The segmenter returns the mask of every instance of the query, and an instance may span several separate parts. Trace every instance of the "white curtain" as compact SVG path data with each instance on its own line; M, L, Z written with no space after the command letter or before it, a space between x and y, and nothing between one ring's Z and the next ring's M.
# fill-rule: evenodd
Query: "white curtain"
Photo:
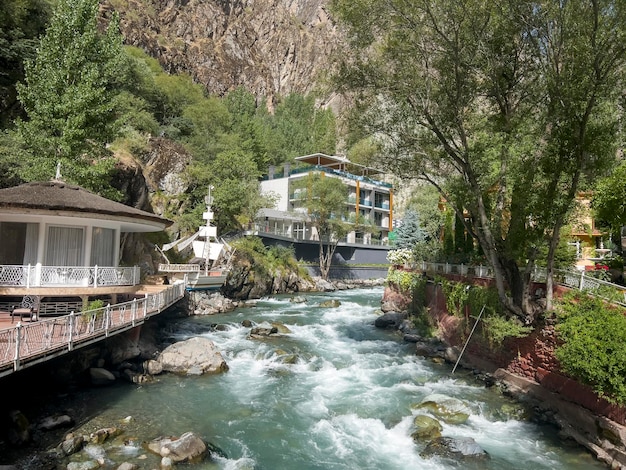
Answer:
M39 234L39 223L27 223L24 251L23 264L26 265L30 264L33 265L37 263L38 236Z
M45 264L51 266L83 266L83 229L74 227L62 227L52 226L48 228L48 234L46 256L46 260Z
M94 227L92 237L91 266L115 266L114 258L115 246L114 248L115 232L113 229Z

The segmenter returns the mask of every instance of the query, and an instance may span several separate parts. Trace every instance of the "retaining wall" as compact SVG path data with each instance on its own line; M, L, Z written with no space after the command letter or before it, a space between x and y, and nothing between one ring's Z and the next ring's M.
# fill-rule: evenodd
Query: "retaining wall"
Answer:
M559 363L554 354L558 341L553 325L548 322L535 329L529 336L522 338L506 338L499 347L491 348L482 330L482 323L478 324L466 347L464 355L468 355L468 359L487 367L492 372L499 368L536 383L567 400L622 425L626 425L626 408L613 405L597 395L591 388L572 379L560 370ZM465 321L448 313L445 302L445 296L440 285L429 283L426 290L426 304L432 319L441 326L442 339L450 344L462 348L479 312L466 312L472 317Z

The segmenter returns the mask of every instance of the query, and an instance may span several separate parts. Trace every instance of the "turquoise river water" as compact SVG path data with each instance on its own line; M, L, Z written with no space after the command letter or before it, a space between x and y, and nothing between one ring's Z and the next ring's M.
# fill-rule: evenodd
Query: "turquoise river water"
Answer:
M411 344L403 342L396 332L379 330L373 326L382 295L382 287L306 295L307 303L292 303L289 296L262 299L256 307L238 309L228 314L190 317L177 321L171 330L172 342L199 336L210 338L224 355L230 370L220 375L185 377L164 374L153 384L109 387L98 391L99 413L83 427L123 422L127 416L125 445L106 450L111 461L128 461L147 469L158 468L158 459L145 451L139 443L164 435L177 435L192 431L223 450L225 456L182 467L187 469L324 470L462 469L511 470L606 469L583 448L560 442L555 428L508 417L503 411L516 406L509 399L475 380L470 372L457 369L453 375L450 364L438 364L415 355ZM489 460L473 465L437 457L424 459L420 454L424 447L411 439L413 417L419 412L411 407L433 393L457 398L465 402L471 413L467 422L461 425L443 424L443 436L472 438L491 455ZM257 323L279 321L292 331L280 338L265 340L248 339L249 328L240 326L245 318ZM318 303L331 299L340 300L339 308L322 308ZM214 324L226 325L222 331L212 328Z

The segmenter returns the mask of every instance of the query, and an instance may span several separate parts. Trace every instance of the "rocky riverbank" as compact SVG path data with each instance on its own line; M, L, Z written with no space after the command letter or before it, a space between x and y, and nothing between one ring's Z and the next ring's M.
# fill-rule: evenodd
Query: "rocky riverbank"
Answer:
M158 375L165 373L192 375L224 372L229 368L215 349L209 344L190 341L171 344L167 341L168 325L175 317L229 312L238 307L253 307L258 299L232 299L218 292L212 293L190 292L185 300L145 324L138 335L136 331L118 335L91 347L79 350L75 353L20 372L3 380L6 390L10 390L15 400L5 402L1 411L3 432L0 438L0 466L3 470L58 469L61 461L79 452L82 457L64 468L75 470L99 468L105 448L124 446L129 434L121 430L132 428L132 422L116 423L104 423L86 433L72 431L97 413L97 392L99 388L127 382L138 385L154 380ZM192 462L219 454L219 450L209 442L200 443L192 433L168 438L172 441L153 443L145 448L146 455L160 458L160 468L170 468L177 463ZM315 278L298 283L298 289L277 294L294 293L294 302L308 292L326 292L383 285L384 279L330 282ZM121 460L113 468L108 461L106 468L137 469ZM179 440L190 443L187 455L180 448L172 449ZM252 332L260 329L258 325L248 325Z
M536 422L550 424L558 427L561 438L565 441L572 441L587 448L596 458L612 469L626 469L626 426L583 406L572 399L573 395L585 396L592 394L589 390L569 379L560 390L554 387L548 388L528 377L535 375L548 378L553 375L553 383L561 376L560 371L539 368L527 359L526 350L541 351L538 355L543 356L543 364L558 364L552 356L553 351L543 343L545 335L550 333L550 326L542 329L543 334L529 337L533 344L508 344L506 348L516 350L518 358L513 362L498 363L477 334L468 343L461 331L462 326L458 318L447 313L443 292L427 289L426 309L430 324L438 330L436 337L425 337L420 335L414 326L415 317L411 315L412 298L402 293L396 286L387 286L382 299L382 314L374 324L380 328L391 328L397 330L407 342L414 343L416 354L470 370L489 387L496 387L503 393L520 402L528 404L533 412L530 418ZM604 401L595 396L595 405Z

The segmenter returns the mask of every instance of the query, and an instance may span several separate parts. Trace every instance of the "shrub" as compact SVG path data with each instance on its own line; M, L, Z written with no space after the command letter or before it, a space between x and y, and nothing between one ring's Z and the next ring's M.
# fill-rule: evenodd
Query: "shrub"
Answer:
M559 339L564 343L556 349L555 354L564 372L583 383L592 387L594 391L611 403L626 405L626 320L623 309L609 306L600 299L589 297L583 294L576 293L563 298L557 305L558 322L556 329Z
M417 331L420 336L425 337L431 337L435 336L436 326L433 320L430 316L426 307L422 306L416 314L411 317L411 321L414 327Z
M84 311L89 311L99 309L104 307L105 306L104 301L100 299L96 299L88 302L85 304Z
M446 307L449 313L456 316L463 316L464 309L468 305L470 286L472 285L459 282L453 282L443 278L439 279L446 301Z
M492 287L482 287L473 285L469 291L469 296L467 301L471 311L475 315L479 313L484 306L485 308L486 316L495 315L502 311L502 306L496 289Z
M233 245L236 249L239 256L243 256L249 259L254 266L255 271L259 273L268 275L277 271L293 271L297 272L299 276L306 278L310 277L305 269L298 264L293 247L277 246L266 247L259 237L243 237L234 241Z
M389 269L386 281L387 285L395 285L401 293L411 298L411 304L410 308L411 312L419 312L425 305L426 290L427 279L420 273L401 270L397 270L392 267Z
M493 350L502 347L504 340L509 337L520 338L527 336L533 329L531 326L524 326L517 318L508 318L502 315L496 314L483 318L482 329L484 335L487 339L490 347Z
M390 268L387 275L386 282L389 284L395 284L399 288L401 292L409 294L413 293L414 289L422 279L422 277L420 273L413 272L409 271L399 270L392 268Z

